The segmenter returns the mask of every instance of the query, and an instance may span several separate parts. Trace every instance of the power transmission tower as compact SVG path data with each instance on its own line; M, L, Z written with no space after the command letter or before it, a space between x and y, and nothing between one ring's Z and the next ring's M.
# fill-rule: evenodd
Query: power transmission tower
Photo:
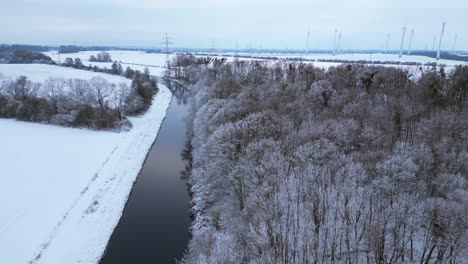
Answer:
M159 44L161 44L165 45L165 49L166 57L167 68L170 68L170 59L169 55L170 53L169 46L173 44L175 44L170 40L173 38L170 38L167 32L166 32L162 42Z

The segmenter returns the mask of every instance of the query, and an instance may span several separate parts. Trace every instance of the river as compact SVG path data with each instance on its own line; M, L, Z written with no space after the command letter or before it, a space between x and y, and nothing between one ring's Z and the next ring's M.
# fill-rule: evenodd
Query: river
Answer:
M181 154L185 146L186 138L186 124L184 118L187 112L187 108L184 88L174 83L168 85L173 93L173 98L156 140L149 153L131 193L120 221L111 238L101 262L110 264L127 263L174 263L182 257L189 241L190 213L190 198L186 181L181 176L186 163L182 158Z

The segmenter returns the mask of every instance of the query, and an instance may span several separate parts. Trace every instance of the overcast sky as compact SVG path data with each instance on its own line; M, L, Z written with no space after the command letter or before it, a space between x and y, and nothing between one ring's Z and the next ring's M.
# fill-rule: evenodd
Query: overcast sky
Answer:
M456 48L468 50L468 0L460 0L284 0L134 0L0 0L0 43L48 44L109 45L141 46L158 47L165 32L169 32L176 47L211 47L212 40L216 48L236 48L256 48L304 49L306 45L307 31L310 24L310 49L329 49L333 47L334 32L335 28L342 32L342 49L379 49L384 47L387 33L390 33L389 49L398 49L400 45L402 27L406 25L410 31L414 25L415 31L413 47L421 49L432 48L434 37L439 36L442 20L447 22L443 45L443 49L452 49L456 32L458 36Z

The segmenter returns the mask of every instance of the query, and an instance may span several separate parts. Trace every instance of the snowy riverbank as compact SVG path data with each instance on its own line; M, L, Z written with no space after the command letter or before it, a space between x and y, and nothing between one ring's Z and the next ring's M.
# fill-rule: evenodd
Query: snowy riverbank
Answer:
M132 131L118 133L85 130L22 122L6 119L0 119L0 156L2 171L0 178L0 251L2 263L97 263L113 231L119 220L130 192L142 166L146 156L154 141L164 118L171 99L171 93L166 87L160 84L160 90L147 113L139 117L129 118L133 125Z

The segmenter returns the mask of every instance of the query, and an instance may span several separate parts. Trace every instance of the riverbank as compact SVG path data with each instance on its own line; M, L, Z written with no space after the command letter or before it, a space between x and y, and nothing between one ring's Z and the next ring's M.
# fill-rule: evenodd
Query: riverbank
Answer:
M175 263L182 258L189 240L189 231L191 223L190 214L190 198L186 179L181 177L181 171L187 166L181 155L186 143L186 117L189 106L176 96L180 95L175 87L167 85L173 93L173 97L156 140L147 157L129 198L122 216L107 246L106 252L100 263L104 264L127 263Z
M171 99L171 92L161 84L160 89L147 113L139 117L130 118L134 128L127 132L116 133L59 127L0 119L0 144L2 148L0 160L9 161L2 164L3 173L0 177L0 240L2 260L6 263L97 263L103 253L110 237L120 218L132 187L139 173L147 154L155 140Z

